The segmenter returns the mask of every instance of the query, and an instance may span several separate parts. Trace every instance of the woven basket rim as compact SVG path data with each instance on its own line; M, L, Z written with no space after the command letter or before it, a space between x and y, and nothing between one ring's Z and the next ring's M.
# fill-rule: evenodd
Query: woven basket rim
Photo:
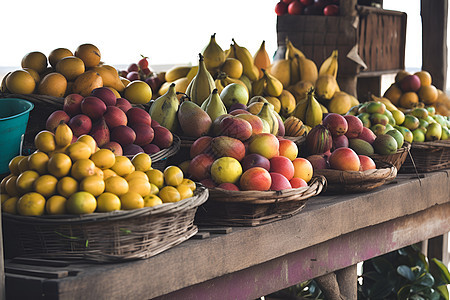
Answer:
M331 179L340 178L345 178L350 179L355 181L348 183L353 184L365 182L385 180L393 178L397 175L397 168L393 164L384 161L374 160L377 165L377 169L368 170L364 171L343 171L339 170L329 169L314 170L314 174L321 175L326 177L328 183L343 183L340 181L334 181Z
M36 102L50 104L60 106L62 107L64 102L64 97L58 97L45 95L33 94L22 94L10 93L0 92L0 98L16 98L23 99L36 103Z
M160 215L173 213L192 208L197 207L204 203L209 198L209 192L207 188L199 184L194 192L194 196L177 202L169 203L164 203L160 205L131 210L121 210L104 213L95 213L83 215L55 215L33 216L26 216L14 215L2 212L2 218L14 222L44 225L42 224L57 224L61 223L66 224L74 224L105 221L113 221L125 219L130 219L131 222L134 218L151 215Z
M236 203L257 204L265 204L281 202L296 201L314 196L320 193L326 185L326 178L323 176L314 176L311 180L307 187L303 187L283 190L279 191L257 191L253 190L249 191L232 191L215 188L210 188L209 197L208 201L212 201Z
M404 154L402 153L410 151L411 147L411 143L405 142L404 141L404 145L401 148L397 149L396 153L385 155L375 153L369 156L372 158L384 157L397 155Z
M431 141L421 142L414 142L411 144L411 148L414 149L424 149L443 148L450 148L450 139L446 140Z
M165 149L159 151L155 153L149 155L152 161L152 163L154 162L158 162L169 158L173 156L179 151L181 142L180 138L177 135L173 134L173 142L171 146ZM124 155L127 157L131 159L134 155Z

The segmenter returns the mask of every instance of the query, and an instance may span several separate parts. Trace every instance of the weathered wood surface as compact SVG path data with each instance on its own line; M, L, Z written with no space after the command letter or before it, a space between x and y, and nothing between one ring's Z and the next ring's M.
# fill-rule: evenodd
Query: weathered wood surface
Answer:
M218 299L249 299L258 297L302 281L353 265L358 262L450 231L449 170L426 174L419 180L413 175L399 175L395 183L389 184L368 193L351 195L319 196L310 199L303 211L291 218L252 228L233 228L232 232L225 234L211 234L210 238L202 240L190 240L152 258L145 260L117 264L93 265L72 264L55 268L55 272L67 271L68 276L57 279L48 279L17 274L6 273L6 288L8 296L42 295L46 298L71 299L149 299L164 295L168 299ZM12 262L7 261L6 266Z

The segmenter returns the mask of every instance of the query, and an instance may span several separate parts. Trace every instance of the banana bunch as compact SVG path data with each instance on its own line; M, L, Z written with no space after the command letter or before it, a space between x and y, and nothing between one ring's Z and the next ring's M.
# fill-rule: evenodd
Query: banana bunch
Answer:
M294 111L292 114L294 116L301 120L304 124L308 126L313 127L321 123L323 116L323 111L321 106L314 96L314 90L312 87L308 92L306 98L298 102Z
M304 135L306 132L306 128L302 121L296 117L294 116L289 116L284 122L285 130L285 134L286 136L297 137Z
M283 84L274 76L268 72L264 69L262 69L263 75L264 76L257 80L252 83L252 92L254 96L257 95L265 95L269 96L276 97L280 96L283 90Z
M341 91L337 82L338 62L338 50L333 50L330 56L324 60L319 69L318 79L315 82L315 92L317 96L321 99L326 100L331 100L336 92Z
M233 37L232 42L233 42L232 46L233 50L231 53L233 53L235 57L236 58L242 63L243 67L243 74L249 78L251 82L252 81L259 79L259 70L257 66L255 65L253 57L247 48L241 46L237 44Z
M176 80L187 76L189 72L192 68L191 66L173 66L173 67L166 71L164 75L165 77L165 81L168 82L172 82Z
M194 102L200 106L209 96L214 88L216 88L213 77L207 69L204 60L203 55L199 53L199 61L197 73L189 84L186 89L186 95Z
M177 113L179 106L179 101L177 97L175 87L175 83L172 83L166 93L155 100L150 107L149 112L150 115L153 120L157 121L160 125L165 127L171 131L171 132L175 132L177 128Z
M334 50L333 50L330 56L324 60L319 69L319 76L324 74L328 74L332 76L336 79L337 78L338 66L338 50L336 49Z

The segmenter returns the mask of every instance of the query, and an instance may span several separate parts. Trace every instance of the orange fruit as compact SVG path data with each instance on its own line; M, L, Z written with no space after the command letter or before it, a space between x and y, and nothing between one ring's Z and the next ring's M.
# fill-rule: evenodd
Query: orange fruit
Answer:
M42 152L48 153L54 151L56 148L56 143L55 138L53 133L47 130L42 130L35 136L34 143L37 149Z
M145 104L149 102L152 98L152 91L149 85L145 82L141 80L136 80L131 82L131 83L127 85L124 91L124 97L128 100L133 104Z
M405 108L412 108L416 107L419 102L419 98L417 94L418 93L412 92L405 92L407 93L403 93L399 100L399 106Z
M118 176L115 172L110 169L106 169L102 170L103 172L103 179L105 180L110 177L117 176Z
M77 138L77 141L85 143L90 147L91 151L91 153L95 153L97 150L97 144L95 140L91 135L85 134L86 135L82 135Z
M424 86L428 86L432 84L432 79L431 75L428 71L422 70L415 73L413 74L416 75L419 77L421 84L422 88Z
M141 171L134 171L124 177L128 182L133 179L138 178L140 178L144 180L148 181L148 178L145 172Z
M27 170L19 175L16 180L16 187L19 192L19 193L23 194L34 191L34 182L39 178L39 174L35 171L31 170Z
M11 197L7 199L3 204L2 202L2 212L4 212L12 214L17 214L17 202L19 198L16 195L15 197Z
M103 193L97 197L97 211L102 212L109 212L122 209L121 208L121 202L119 197L112 193L107 192Z
M16 186L16 181L18 177L17 175L12 175L14 176L9 177L6 182L5 185L5 189L7 194L12 197L15 196L19 196L19 192Z
M152 207L158 205L163 204L162 200L158 196L153 194L149 194L143 198L144 202L144 207Z
M75 56L81 59L84 63L86 68L94 67L98 65L99 65L101 59L101 55L100 51L95 45L88 43L80 45L79 45L75 51Z
M73 163L71 171L71 176L78 180L81 180L86 177L94 175L95 171L95 165L93 161L89 159L80 159L76 161Z
M33 78L36 84L36 86L39 84L40 80L40 76L35 70L28 68L24 68L24 70L28 72Z
M151 183L150 184L150 194L158 195L157 194L159 193L159 189L155 184Z
M101 177L97 175L93 175L83 178L80 182L80 183L79 187L81 191L85 191L90 193L95 196L98 196L104 192L105 188L105 183L102 177Z
M69 176L65 176L59 180L56 187L57 189L58 194L67 198L68 197L78 191L79 187L78 181L74 179L75 178Z
M34 191L42 195L46 198L47 198L55 194L57 190L56 185L57 187L58 179L52 175L50 175L46 174L41 176L34 181Z
M110 168L119 176L125 176L129 174L135 170L135 168L131 161L128 157L124 156L116 156L114 165Z
M95 167L94 171L94 175L101 177L103 179L104 179L104 175L103 170L97 167Z
M48 60L50 64L53 68L56 68L57 63L64 57L73 56L73 55L72 51L66 48L57 48L53 50L52 50L48 56Z
M21 64L22 68L30 68L34 70L40 74L44 73L47 69L47 57L41 52L37 51L33 51L26 54L22 59Z
M28 168L31 170L37 171L39 174L43 175L47 173L47 166L49 159L48 155L44 152L37 151L28 156Z
M10 171L12 175L18 175L20 174L20 170L19 169L18 164L21 160L21 159L25 157L26 156L20 155L17 156L11 159L8 165Z
M227 75L233 78L238 79L242 76L243 69L243 65L242 64L238 59L234 58L227 58L221 67L221 71L225 72Z
M310 181L313 175L313 169L312 165L307 159L298 157L291 162L294 164L294 176L292 177L297 177L302 179L308 182Z
M179 192L175 187L171 186L164 186L160 191L158 195L164 203L175 202L177 202L181 200L181 196Z
M56 97L62 97L65 95L67 87L67 81L65 77L59 73L53 72L44 76L39 83L37 91L38 94Z
M195 182L190 179L186 178L184 178L181 183L181 184L189 186L189 188L193 191L195 191L196 187L196 186Z
M115 154L109 149L103 148L104 149L99 149L99 150L92 154L90 158L98 168L103 169L108 169L112 167L115 164L116 158Z
M388 98L393 104L397 106L399 104L399 100L403 93L402 91L397 84L391 84L391 86L384 92L383 97Z
M7 180L13 176L18 176L16 175L10 174L6 176L1 180L0 185L0 193L5 194L7 194L6 188L6 184Z
M177 186L181 183L184 178L182 170L179 167L175 166L169 166L164 169L163 175L164 173L164 180L166 184L166 185Z
M137 209L145 207L144 206L144 202L143 198L139 193L131 191L128 192L120 196L121 205L122 209L127 210Z
M118 176L114 176L107 178L105 181L105 192L109 192L117 195L120 196L128 192L129 188L128 182L122 177Z
M83 191L80 191L73 194L67 199L66 206L67 211L71 214L86 214L93 213L95 210L97 206L97 202L95 197L91 194L87 192Z
M46 201L44 197L40 194L35 192L29 192L20 197L17 203L17 211L19 215L28 216L39 216L44 214Z
M28 157L25 157L23 158L19 161L17 167L18 165L19 173L23 173L25 171L29 169L28 161Z
M9 74L6 78L6 87L9 92L19 94L30 94L34 92L36 85L36 83L32 75L28 72L24 70L15 70Z
M91 149L87 144L79 141L75 141L74 143L70 144L67 148L65 152L71 159L74 162L81 159L89 159L91 155L92 154Z
M131 160L132 164L134 165L136 170L145 172L146 171L150 170L151 168L152 161L150 156L146 153L139 153L135 155L134 155Z
M135 178L129 181L128 180L129 190L129 191L133 191L138 193L142 196L146 196L146 195L150 194L151 188L151 186L148 180L147 179L139 178Z
M154 184L159 189L161 189L164 185L164 176L163 172L157 169L152 169L145 172L148 178L149 182Z
M187 198L191 197L193 196L193 192L189 186L184 184L181 184L176 187L180 195L181 199L181 200Z
M64 176L68 175L71 170L72 164L72 162L69 156L63 153L55 153L49 160L47 164L47 166L48 172L58 178L64 177Z
M433 85L430 84L430 85L423 86L419 89L418 94L420 101L421 101L427 105L431 105L437 101L438 97L438 93L437 88Z
M85 66L83 61L79 58L75 56L68 56L59 60L55 68L56 72L60 73L61 74L65 77L67 81L71 81L75 80L75 78L85 72Z
M66 203L67 199L65 197L58 195L54 195L49 198L46 203L45 209L47 214L51 215L66 214Z

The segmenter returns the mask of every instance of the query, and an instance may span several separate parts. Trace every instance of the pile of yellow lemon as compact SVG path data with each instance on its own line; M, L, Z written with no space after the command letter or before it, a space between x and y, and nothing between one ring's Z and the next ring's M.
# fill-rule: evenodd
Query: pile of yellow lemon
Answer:
M73 135L68 124L60 123L54 133L44 130L38 133L35 138L36 151L28 156L17 155L9 163L10 174L1 181L0 188L1 207L3 212L29 216L49 214L86 214L96 212L108 212L118 210L129 210L153 206L169 202L176 202L192 196L196 186L192 180L185 178L181 169L176 166L169 166L163 171L152 168L151 157L145 153L139 153L130 158L123 156L116 156L110 149L99 149L93 137L89 135L84 135L72 141Z

